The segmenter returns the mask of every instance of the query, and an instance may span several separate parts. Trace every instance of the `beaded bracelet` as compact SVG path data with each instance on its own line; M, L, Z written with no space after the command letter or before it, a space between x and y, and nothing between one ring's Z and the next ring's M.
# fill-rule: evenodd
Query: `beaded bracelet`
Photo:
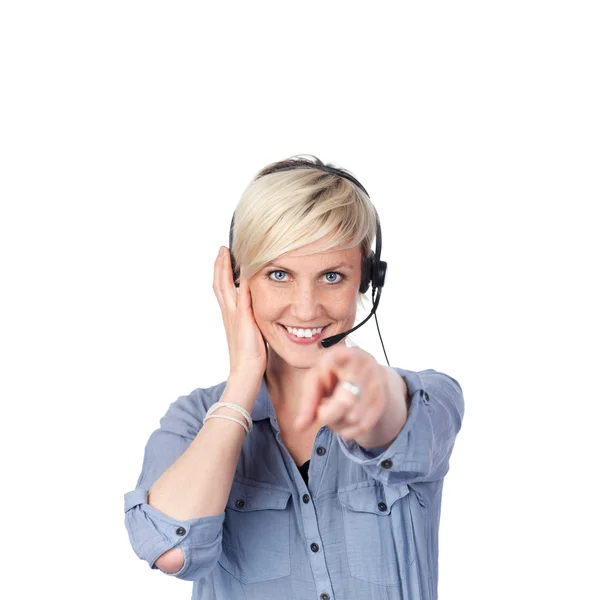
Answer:
M242 407L236 404L228 402L223 402L219 401L210 406L207 412L207 415L211 415L215 411L222 407L226 407L236 411L242 414L245 418L248 424L249 431L252 431L252 423L251 414Z
M234 417L226 415L207 415L204 420L204 424L208 419L218 418L225 419L237 422L238 423L246 430L246 436L249 432L247 425L240 420Z
M237 405L233 403L225 402L218 402L210 406L205 417L204 422L209 418L217 415L212 415L212 413L222 407L226 407L241 413L245 418L247 422L247 428L243 423L237 419L233 417L227 417L243 425L248 435L252 431L253 425L251 417L249 413L244 408ZM220 417L224 417L224 415L218 415Z

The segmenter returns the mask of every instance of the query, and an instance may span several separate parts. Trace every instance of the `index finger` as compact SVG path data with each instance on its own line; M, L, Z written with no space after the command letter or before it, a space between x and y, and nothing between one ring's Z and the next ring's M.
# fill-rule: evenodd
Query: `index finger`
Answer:
M347 363L350 358L350 354L345 346L329 353L307 374L300 403L300 407L299 414L294 423L295 428L298 432L302 432L315 421L317 415L320 402L323 397L330 395L335 388L336 380L341 368Z

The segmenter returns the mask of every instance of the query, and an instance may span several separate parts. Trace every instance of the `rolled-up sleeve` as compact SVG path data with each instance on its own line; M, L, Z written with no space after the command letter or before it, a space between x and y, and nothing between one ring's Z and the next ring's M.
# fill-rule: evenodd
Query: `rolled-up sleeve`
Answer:
M186 580L197 580L206 577L215 566L221 551L222 529L225 514L181 521L171 518L151 506L147 502L147 490L139 488L125 494L125 522L131 544L137 556L148 563L153 569L157 569L155 562L163 553L177 546L181 547L184 555L184 563L181 569L174 573L165 573Z
M386 449L369 449L363 448L353 441L347 441L337 436L341 449L351 460L362 465L370 476L385 484L405 484L437 480L443 478L449 470L449 462L457 434L461 427L464 414L464 402L462 390L458 382L448 375L431 369L418 372L414 372L394 367L395 371L404 379L407 385L410 402L406 423L391 444Z
M154 431L146 444L142 469L135 489L124 494L125 524L133 550L139 558L146 561L152 569L157 569L155 562L162 554L175 547L180 547L184 555L184 563L181 569L174 573L165 573L181 579L194 581L206 577L216 565L221 552L222 530L225 514L181 521L170 517L148 504L148 492L156 480L183 454L200 430L203 417L206 412L205 400L202 395L202 390L196 390L189 395L180 397L171 404L166 414L160 421L160 428Z

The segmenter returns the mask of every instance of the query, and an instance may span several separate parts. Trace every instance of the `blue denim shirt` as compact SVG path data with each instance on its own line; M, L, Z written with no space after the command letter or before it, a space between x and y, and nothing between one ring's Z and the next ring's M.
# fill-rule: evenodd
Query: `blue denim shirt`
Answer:
M324 426L318 431L310 460L308 488L282 439L264 378L252 412L254 429L244 440L226 509L219 515L178 521L147 504L147 492L155 481L184 452L200 430L205 413L222 396L226 383L197 389L173 402L146 444L142 470L135 489L125 494L125 523L134 552L152 567L159 556L177 545L184 551L184 565L172 577L193 581L192 600L310 600L433 600L437 599L438 561L438 536L443 480L449 469L449 460L464 413L463 392L455 379L434 370L415 372L394 368L407 383L410 400L407 422L388 449L366 449L344 440Z

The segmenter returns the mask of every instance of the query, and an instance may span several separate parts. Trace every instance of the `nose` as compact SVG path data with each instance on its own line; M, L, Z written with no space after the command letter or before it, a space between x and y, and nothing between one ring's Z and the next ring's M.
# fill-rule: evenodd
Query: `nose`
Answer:
M295 287L292 300L291 313L299 325L303 322L310 322L315 320L321 310L321 305L318 293L309 282L303 284L299 283Z

